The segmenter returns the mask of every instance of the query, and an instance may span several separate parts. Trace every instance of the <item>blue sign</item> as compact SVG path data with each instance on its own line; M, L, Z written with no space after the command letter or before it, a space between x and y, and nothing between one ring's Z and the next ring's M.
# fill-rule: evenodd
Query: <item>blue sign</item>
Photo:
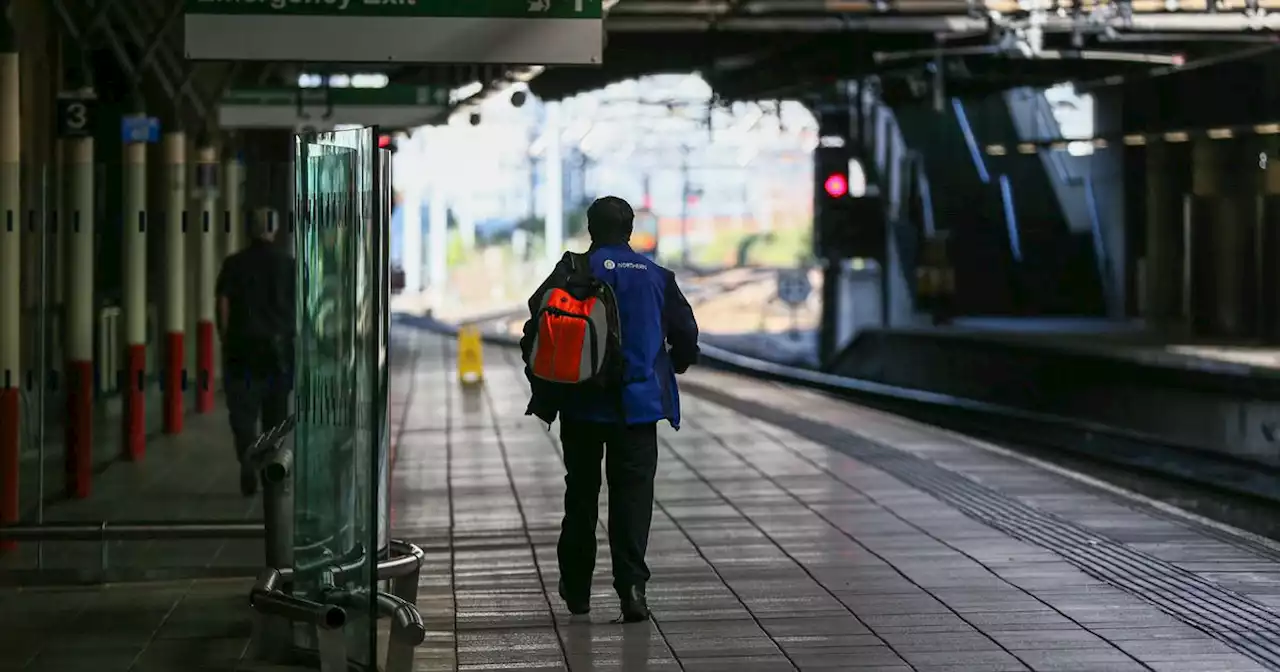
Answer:
M134 143L142 143L153 144L159 142L161 125L158 118L150 117L131 116L122 118L122 134L123 142L127 144Z

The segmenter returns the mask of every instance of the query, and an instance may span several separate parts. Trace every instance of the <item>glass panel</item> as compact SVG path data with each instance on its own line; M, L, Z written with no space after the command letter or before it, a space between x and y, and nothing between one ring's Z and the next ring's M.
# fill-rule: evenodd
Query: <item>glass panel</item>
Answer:
M51 396L57 391L57 381L51 379L50 364L57 354L49 348L56 315L54 290L53 257L60 249L48 226L56 174L52 166L37 162L0 164L0 254L0 475L0 524L42 522L46 516L45 499L63 490L62 437L52 435L50 419L57 412ZM5 570L15 574L46 566L43 544L31 542L19 544L0 542L0 551L5 551Z
M378 208L375 221L377 225L369 228L368 246L372 281L370 287L376 336L373 340L375 377L373 415L377 430L378 492L376 511L379 556L384 557L389 551L389 486L390 482L389 427L389 381L388 358L390 318L389 303L390 292L389 219L392 210L391 177L392 155L388 149L378 149Z
M374 250L384 227L379 189L378 151L372 129L298 136L296 148L296 246L299 274L297 366L298 422L295 434L295 592L315 600L321 591L336 590L348 612L348 656L357 664L372 665L376 656L376 559L381 545L379 501L383 425L385 360L379 349L383 307L378 298L384 287L374 269L386 263ZM329 567L346 568L330 587L326 584Z

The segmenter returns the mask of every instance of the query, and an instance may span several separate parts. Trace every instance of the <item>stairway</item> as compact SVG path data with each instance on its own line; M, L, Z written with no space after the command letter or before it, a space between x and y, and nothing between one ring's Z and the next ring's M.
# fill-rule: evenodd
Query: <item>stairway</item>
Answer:
M856 104L861 106L861 112L868 121L866 134L861 139L860 158L868 187L879 191L888 210L889 232L885 263L888 267L888 325L903 325L918 320L915 304L916 269L924 237L933 231L933 208L928 178L919 154L909 149L894 113L870 88L866 91L858 92Z

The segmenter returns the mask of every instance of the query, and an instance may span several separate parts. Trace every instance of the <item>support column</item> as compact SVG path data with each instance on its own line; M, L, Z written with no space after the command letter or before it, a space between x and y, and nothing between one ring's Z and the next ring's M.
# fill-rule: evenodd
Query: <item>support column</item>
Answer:
M420 293L423 288L423 243L421 209L421 198L422 190L415 185L409 185L401 200L402 216L402 261L405 278L404 294L411 296Z
M186 186L186 135L182 130L176 130L165 134L163 141L166 179L165 210L164 216L166 260L165 306L164 317L166 337L164 383L164 426L166 434L182 433L185 405L185 358L186 234L188 226L186 214L187 197Z
M469 252L474 251L476 246L476 221L472 211L472 198L467 198L466 204L459 207L453 211L457 219L460 238L463 249Z
M1257 255L1260 251L1256 244L1260 212L1259 208L1263 173L1259 168L1255 141L1244 139L1197 141L1192 149L1192 189L1203 212L1193 218L1189 249L1193 250L1191 262L1191 288L1192 324L1197 334L1230 338L1249 337L1256 334L1257 300Z
M447 231L448 209L447 193L441 173L437 173L431 186L428 213L429 223L428 259L431 305L438 313L444 299L448 276L447 261Z
M563 163L561 147L561 115L560 102L551 102L546 105L546 129L547 147L545 163L547 173L545 183L546 187L545 234L545 248L544 252L548 266L554 266L564 253L563 172Z
M239 153L232 147L224 147L222 193L224 197L225 223L224 229L225 243L223 250L223 258L228 257L242 249L244 236L243 203L243 163Z
M91 136L67 138L63 141L68 179L66 195L67 228L66 343L67 417L65 427L65 482L68 496L81 499L89 497L92 477L94 374L94 224L94 141Z
M1274 136L1269 136L1260 142L1259 153L1259 166L1263 173L1263 201L1258 244L1259 274L1259 331L1266 344L1280 343L1280 270L1276 263L1280 258L1280 140Z
M6 15L0 11L0 216L3 220L0 224L0 478L0 524L15 523L19 518L20 411L21 323L21 213L19 57L11 25ZM0 551L13 549L13 542L0 540Z
M215 351L215 286L218 260L217 251L217 176L220 169L217 150L209 143L203 143L198 152L196 177L201 211L200 215L197 302L197 341L196 376L197 392L196 409L198 413L209 413L214 409Z
M123 386L124 403L122 452L126 458L134 461L141 460L145 455L146 417L145 402L146 376L147 304L147 158L148 146L144 141L124 144L123 168L124 176L122 251L124 332L126 377ZM137 116L146 117L140 110Z
M1177 330L1184 320L1183 272L1186 261L1184 257L1184 199L1191 191L1190 145L1186 143L1161 143L1145 146L1146 169L1145 256L1143 277L1144 317L1149 327L1161 331Z

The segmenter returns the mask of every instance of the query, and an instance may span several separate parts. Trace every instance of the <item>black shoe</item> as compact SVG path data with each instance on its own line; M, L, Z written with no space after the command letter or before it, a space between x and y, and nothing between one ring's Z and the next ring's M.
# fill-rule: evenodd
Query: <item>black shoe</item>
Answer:
M258 485L258 475L254 470L247 468L241 468L240 473L240 489L243 496L250 497L257 493Z
M630 586L619 593L622 615L620 620L624 623L632 623L646 621L650 615L644 588L640 586Z
M575 598L567 593L564 580L560 579L558 583L558 591L561 598L572 615L584 615L590 613L590 602L589 597L585 599Z

